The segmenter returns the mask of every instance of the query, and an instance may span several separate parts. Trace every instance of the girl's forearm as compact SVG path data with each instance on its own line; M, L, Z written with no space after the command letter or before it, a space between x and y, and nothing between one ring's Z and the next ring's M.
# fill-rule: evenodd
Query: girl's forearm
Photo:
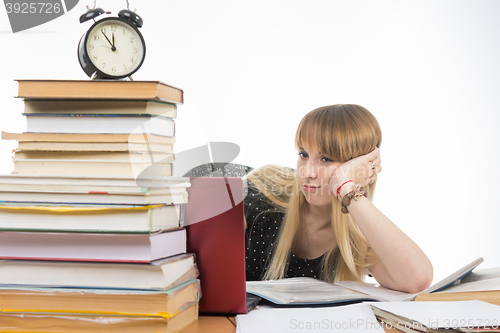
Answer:
M372 248L379 260L370 267L370 272L381 285L393 289L413 293L417 293L428 287L432 281L433 275L433 270L431 262L422 250L402 231L370 202L367 198L362 197L357 200L352 200L347 209Z

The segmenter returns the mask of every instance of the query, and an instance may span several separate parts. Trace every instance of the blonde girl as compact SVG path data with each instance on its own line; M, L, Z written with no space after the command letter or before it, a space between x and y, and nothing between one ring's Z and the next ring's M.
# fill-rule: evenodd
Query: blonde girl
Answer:
M382 139L380 127L374 116L366 109L357 105L333 105L312 110L301 120L296 132L295 143L298 153L297 170L274 166L266 166L255 170L247 176L248 184L248 194L245 200L245 214L247 222L247 280L274 279L299 276L309 276L331 282L347 280L362 281L366 274L371 274L382 285L392 289L414 293L421 291L431 284L433 272L430 261L418 246L371 203L378 173L382 171L379 150Z

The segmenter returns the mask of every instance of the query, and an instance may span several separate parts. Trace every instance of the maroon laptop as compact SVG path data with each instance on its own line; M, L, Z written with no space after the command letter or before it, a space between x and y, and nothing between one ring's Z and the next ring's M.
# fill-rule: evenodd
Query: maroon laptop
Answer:
M245 251L243 187L243 179L234 177L197 177L191 179L191 187L187 189L189 197L186 206L185 224L187 229L188 252L195 253L197 266L200 272L199 278L201 282L202 296L200 302L200 312L207 313L226 313L230 314L247 313L245 278Z

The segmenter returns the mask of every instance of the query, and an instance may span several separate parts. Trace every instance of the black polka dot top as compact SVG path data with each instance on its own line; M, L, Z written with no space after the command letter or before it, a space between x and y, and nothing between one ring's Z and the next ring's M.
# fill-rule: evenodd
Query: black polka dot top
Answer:
M253 280L262 280L278 237L279 231L284 220L285 214L282 210L275 205L248 181L248 194L245 199L244 203L245 207L245 217L247 222L246 237L246 279L250 281ZM323 256L315 259L305 259L297 257L292 252L288 266L286 277L307 277L320 278L321 270L321 264Z

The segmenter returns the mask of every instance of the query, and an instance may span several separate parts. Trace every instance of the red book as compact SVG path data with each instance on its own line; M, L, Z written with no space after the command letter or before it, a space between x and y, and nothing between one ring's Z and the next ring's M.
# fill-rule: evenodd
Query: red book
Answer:
M185 225L187 225L188 235L188 251L196 255L197 266L200 272L202 295L200 302L200 312L207 313L230 313L235 314L247 312L245 265L244 204L243 182L241 178L199 177L201 178L191 178L191 185L188 189L189 199L186 209Z

